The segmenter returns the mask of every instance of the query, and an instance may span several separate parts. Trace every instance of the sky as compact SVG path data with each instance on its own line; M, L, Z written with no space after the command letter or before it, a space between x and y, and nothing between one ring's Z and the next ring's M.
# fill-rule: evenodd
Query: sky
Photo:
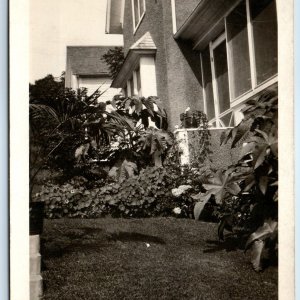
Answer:
M48 73L56 77L61 75L66 66L66 46L75 45L109 45L113 46L122 45L123 42L122 35L109 35L105 34L106 9L107 0L30 0L30 16L29 33L30 57L29 68L30 74L29 78L31 83L38 79L45 77Z

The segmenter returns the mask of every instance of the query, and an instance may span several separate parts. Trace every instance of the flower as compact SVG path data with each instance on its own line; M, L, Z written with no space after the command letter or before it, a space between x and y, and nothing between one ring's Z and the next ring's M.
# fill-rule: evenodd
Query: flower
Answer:
M178 197L185 193L188 190L192 188L192 186L190 185L182 185L177 188L172 189L172 192L173 196Z
M174 213L176 214L180 214L181 212L181 208L179 207L175 207L173 210Z

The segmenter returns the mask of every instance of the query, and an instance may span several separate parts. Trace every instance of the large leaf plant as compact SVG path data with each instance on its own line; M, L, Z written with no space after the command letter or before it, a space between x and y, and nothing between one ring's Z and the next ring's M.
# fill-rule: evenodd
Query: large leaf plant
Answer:
M195 206L194 213L196 217L199 216L206 202L213 196L217 203L228 208L228 203L232 203L233 199L238 199L238 205L233 209L229 209L229 213L222 219L218 230L219 238L223 239L224 235L223 233L224 229L234 230L234 226L238 225L243 227L243 234L248 234L249 238L246 244L246 250L252 249L251 261L254 269L258 271L262 269L262 254L267 246L273 245L270 250L276 251L276 247L278 216L278 98L276 90L269 90L257 98L249 100L242 111L244 115L243 119L238 125L224 133L221 138L221 144L231 142L231 147L241 147L240 158L237 163L231 166L226 170L219 170L210 177L207 178L203 185L207 192L193 196L200 201ZM244 201L246 194L248 201Z

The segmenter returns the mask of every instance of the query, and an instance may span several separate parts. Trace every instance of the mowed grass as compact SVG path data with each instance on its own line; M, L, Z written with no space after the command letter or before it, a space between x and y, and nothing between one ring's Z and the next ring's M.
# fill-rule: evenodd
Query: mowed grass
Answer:
M217 236L217 224L198 222L186 219L164 218L134 219L120 219L105 218L93 220L61 219L57 220L45 220L44 232L42 236L43 276L45 287L43 299L55 300L94 299L179 299L201 299L205 300L230 299L278 299L277 286L278 273L277 267L271 266L261 273L255 273L242 250L236 248L230 243L219 243Z

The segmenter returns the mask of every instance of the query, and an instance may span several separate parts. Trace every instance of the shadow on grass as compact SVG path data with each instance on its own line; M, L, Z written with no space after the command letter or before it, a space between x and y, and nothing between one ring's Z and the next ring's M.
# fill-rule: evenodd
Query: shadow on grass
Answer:
M45 239L42 238L41 245L42 254L45 259L58 258L71 253L79 252L83 254L89 254L100 251L104 248L111 247L111 242L144 242L160 244L165 244L164 240L158 237L134 232L116 232L108 234L103 234L103 229L85 227L87 228L74 229L70 229L62 235Z
M64 236L69 238L71 239L86 238L90 238L90 236L96 235L104 231L102 230L104 229L98 228L87 227L83 227L79 229L70 229L68 232L64 233Z
M84 227L79 229L75 228L71 228L67 231L62 234L58 233L56 235L46 238L41 237L41 250L42 254L45 259L52 258L59 258L66 254L74 252L89 253L99 250L100 248L107 247L107 239L102 235L103 229L97 228Z
M134 232L115 232L117 233L112 233L108 238L109 240L125 242L131 242L129 241L138 242L144 242L160 244L166 244L164 240L160 238L155 236L142 234Z
M204 241L208 244L209 244L210 248L206 249L203 250L203 253L212 253L225 250L225 251L229 252L232 251L243 250L243 246L241 242L241 240L234 236L230 236L225 239L225 241L213 240L208 240Z

